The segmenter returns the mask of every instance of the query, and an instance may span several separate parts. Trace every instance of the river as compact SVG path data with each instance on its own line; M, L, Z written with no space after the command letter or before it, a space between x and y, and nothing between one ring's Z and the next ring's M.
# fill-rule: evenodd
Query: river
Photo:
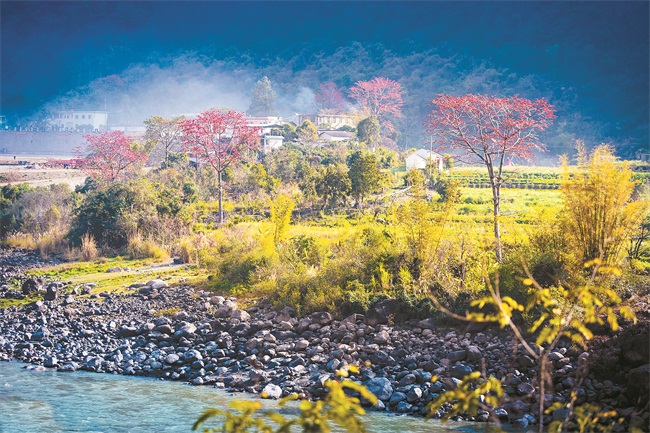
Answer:
M46 433L73 432L96 433L189 433L194 420L208 407L227 408L229 402L236 398L253 398L245 394L232 394L209 387L195 387L180 383L146 378L84 372L66 373L26 370L24 364L16 362L0 362L0 433ZM376 433L402 432L415 433L469 432L482 431L482 425L452 422L445 424L433 420L429 421L420 418L373 413L368 413L367 418L368 431ZM265 408L276 408L275 403L268 400L260 400ZM290 413L296 409L283 409L283 413Z

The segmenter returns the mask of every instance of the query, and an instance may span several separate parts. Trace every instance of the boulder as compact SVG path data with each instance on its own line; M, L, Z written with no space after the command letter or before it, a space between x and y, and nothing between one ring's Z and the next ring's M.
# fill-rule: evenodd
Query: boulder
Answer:
M380 301L373 305L365 316L366 323L371 326L388 323L390 316L394 317L398 310L399 304L399 300L391 298Z
M37 292L42 290L43 280L39 278L27 278L23 283L21 287L22 293L25 295L29 295Z
M281 397L282 395L282 389L278 386L274 384L270 383L263 388L262 393L262 395L261 393L262 398L268 398L277 399Z
M626 394L629 400L634 403L638 407L642 407L647 404L650 393L650 364L646 364L630 370L628 374L628 385Z
M160 279L155 279L147 282L145 286L152 290L160 290L160 289L169 287L168 283Z
M388 401L391 397L393 393L393 388L389 379L381 377L377 377L379 378L374 378L367 381L364 384L369 391L376 396L379 400Z
M59 293L60 287L61 286L57 283L51 283L46 287L46 292L44 296L44 300L47 301L53 301L57 299Z
M332 315L328 312L318 312L311 314L310 317L313 323L316 323L322 326L323 326L327 325L331 323L333 319Z

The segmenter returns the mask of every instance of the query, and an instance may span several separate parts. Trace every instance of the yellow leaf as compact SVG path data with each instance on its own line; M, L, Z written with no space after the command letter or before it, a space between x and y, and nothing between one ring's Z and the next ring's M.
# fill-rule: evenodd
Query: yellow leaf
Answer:
M526 278L522 281L523 283L523 284L527 286L531 286L533 284L533 280L530 278Z

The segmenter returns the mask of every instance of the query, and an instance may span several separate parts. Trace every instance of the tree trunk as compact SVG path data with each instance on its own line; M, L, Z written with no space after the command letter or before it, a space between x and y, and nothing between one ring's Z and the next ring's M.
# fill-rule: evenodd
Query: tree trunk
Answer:
M492 184L493 200L493 207L494 227L494 231L496 247L496 256L497 262L502 263L502 246L501 242L500 219L500 185L496 185Z
M218 170L218 189L219 211L219 219L220 225L224 224L223 200L223 195L222 176L222 172Z

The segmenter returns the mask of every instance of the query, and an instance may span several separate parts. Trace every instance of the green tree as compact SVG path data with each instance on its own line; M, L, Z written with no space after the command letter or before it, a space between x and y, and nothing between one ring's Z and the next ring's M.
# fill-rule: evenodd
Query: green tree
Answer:
M411 188L411 195L418 197L424 197L426 190L425 186L426 184L426 178L423 173L421 169L412 168L408 172L404 177L404 181L406 186Z
M305 120L301 125L296 128L296 133L300 141L304 144L312 144L318 141L318 130L311 121Z
M360 206L366 196L381 189L382 174L378 168L376 158L373 154L360 151L355 151L347 157L348 175L350 180L351 190L351 194L355 199L357 207Z
M276 95L275 91L272 88L271 81L265 76L256 83L253 89L253 97L248 112L251 116L273 116L277 114L275 107Z
M322 198L323 202L323 210L328 206L335 206L340 203L344 203L349 195L351 190L351 184L350 179L347 174L347 170L345 166L341 164L333 164L327 166L320 174L315 183L315 191L318 196Z
M357 126L357 136L360 142L366 143L370 147L374 147L379 143L380 137L380 125L376 117L372 116L359 122Z

